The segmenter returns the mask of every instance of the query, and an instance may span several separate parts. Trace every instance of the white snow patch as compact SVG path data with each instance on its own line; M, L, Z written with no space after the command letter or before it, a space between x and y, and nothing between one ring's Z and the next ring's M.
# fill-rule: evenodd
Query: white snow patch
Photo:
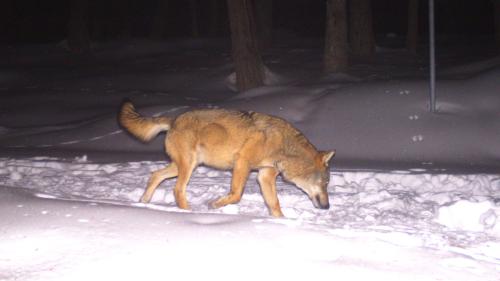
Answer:
M441 224L442 224L451 229L466 231L486 231L494 229L500 230L500 229L497 225L497 219L500 212L500 208L495 206L493 202L489 201L477 202L473 202L466 200L461 200L448 205L446 205L439 208L438 215L436 221Z

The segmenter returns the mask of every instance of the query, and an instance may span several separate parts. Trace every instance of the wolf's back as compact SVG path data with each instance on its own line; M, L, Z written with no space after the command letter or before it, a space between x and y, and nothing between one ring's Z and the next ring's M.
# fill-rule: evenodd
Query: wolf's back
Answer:
M126 130L134 136L140 140L144 142L148 142L160 133L160 132L169 130L173 119L168 117L144 117L138 113L135 109L134 105L130 102L124 102L121 107L118 117L119 124Z

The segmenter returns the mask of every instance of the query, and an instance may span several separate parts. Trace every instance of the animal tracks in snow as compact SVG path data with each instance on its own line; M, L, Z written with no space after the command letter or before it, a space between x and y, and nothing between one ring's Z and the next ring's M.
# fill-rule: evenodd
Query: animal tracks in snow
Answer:
M420 142L424 141L424 136L421 134L417 133L417 134L411 136L410 138L413 143ZM419 115L415 113L408 115L408 119L411 121L415 122L420 120L421 119L420 115ZM399 95L404 96L409 96L411 93L411 91L407 89L402 89L404 90L399 90ZM389 89L384 92L389 93L390 93Z
M411 140L414 142L422 142L424 140L424 136L421 134L416 134L411 137ZM420 118L420 116L416 114L413 114L408 116L408 119L412 121L418 121Z
M420 135L414 135L416 136L412 136L412 141L415 142L420 142L424 140L424 136Z

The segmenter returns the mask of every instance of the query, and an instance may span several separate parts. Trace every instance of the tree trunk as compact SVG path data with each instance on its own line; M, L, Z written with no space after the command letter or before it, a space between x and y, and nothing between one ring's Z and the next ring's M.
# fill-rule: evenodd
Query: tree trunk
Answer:
M113 32L117 38L130 38L132 35L132 26L131 19L133 14L132 11L132 5L131 0L114 0L110 2L113 6L114 14L112 17Z
M324 68L325 72L338 72L346 70L348 66L348 53L347 34L346 11L346 4L345 0L327 0L326 15L326 33L325 40L324 63Z
M408 21L406 43L407 49L411 52L415 54L417 53L418 39L418 0L409 0L408 13Z
M90 43L89 34L87 26L88 10L88 0L71 0L70 5L70 17L68 27L68 45L71 51L75 53L84 53L90 50Z
M15 22L13 0L2 0L0 3L0 43L9 42L14 38L12 38L16 33L16 28L14 24Z
M166 19L168 18L168 6L169 0L158 0L157 8L153 20L150 34L150 38L153 39L159 40L163 39L166 33L166 29L167 25Z
M242 91L261 86L263 85L263 62L259 51L255 27L255 22L251 0L227 0L228 11L230 24L232 44L232 54L235 67L237 86L238 90Z
M370 57L373 55L375 47L371 4L371 0L350 0L350 29L349 36L352 55L356 57Z
M220 9L221 9L220 5L219 0L210 0L210 4L209 27L209 35L215 37L218 35L220 16Z
M273 22L272 18L273 8L273 0L255 0L255 8L257 27L257 32L260 49L263 50L270 46L272 42L272 26Z
M196 38L200 37L200 34L198 22L198 5L197 0L189 0L189 4L191 17L191 35Z
M495 26L494 28L495 36L495 40L496 44L500 49L500 0L493 0L494 6L494 22Z

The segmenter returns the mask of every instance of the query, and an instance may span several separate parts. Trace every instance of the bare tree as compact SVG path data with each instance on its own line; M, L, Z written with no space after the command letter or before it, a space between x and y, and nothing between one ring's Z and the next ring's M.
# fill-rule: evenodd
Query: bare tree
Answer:
M87 26L88 12L88 0L71 0L70 5L70 17L68 25L68 45L71 51L77 53L84 53L90 50L90 41L89 34Z
M350 0L349 34L350 44L352 55L358 57L369 57L373 55L375 47L375 43L373 27L371 0Z
M132 35L132 26L131 17L133 13L132 7L132 0L108 0L111 4L111 13L108 17L110 21L111 35L116 38L130 38Z
M219 28L220 14L221 5L220 4L220 0L210 0L209 13L210 11L209 18L209 25L208 32L210 36L217 36Z
M166 23L167 25L166 19L168 18L169 0L158 0L157 9L156 9L151 28L150 37L150 38L159 40L163 38L165 36L166 30Z
M346 0L327 0L326 15L326 34L325 39L324 62L324 68L325 72L337 72L346 70L348 66L348 52L347 33L346 10Z
M2 0L0 3L0 43L7 42L11 39L11 36L15 34L15 26L13 26L14 20L14 13L13 0Z
M407 48L410 52L415 53L417 52L418 40L418 10L419 5L418 0L409 0L408 11L408 22L407 31L406 44Z
M492 0L494 5L494 20L495 28L494 26L495 34L495 41L498 47L500 47L500 0Z
M259 45L261 49L265 49L271 45L272 37L272 31L273 21L272 17L273 9L273 0L255 0L255 8L257 28L257 36L259 41Z
M262 58L259 51L256 33L255 21L253 13L253 9L251 0L227 0L228 11L230 24L232 44L232 55L235 67L237 84L237 88L242 91L257 87L263 85L264 75Z
M197 0L189 0L189 7L191 18L191 33L192 37L196 37L194 38L200 37L200 33L198 21L198 16L199 18L198 11L198 4Z

